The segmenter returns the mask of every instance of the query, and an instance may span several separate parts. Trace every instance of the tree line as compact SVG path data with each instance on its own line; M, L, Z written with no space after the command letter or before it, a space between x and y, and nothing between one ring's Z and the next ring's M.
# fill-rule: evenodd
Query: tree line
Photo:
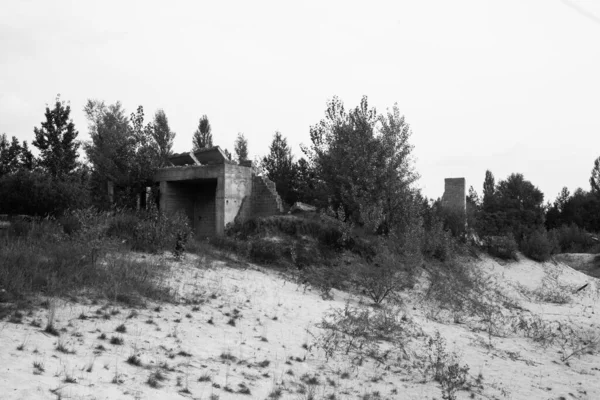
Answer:
M456 216L441 207L441 202L426 198L414 184L420 178L414 166L410 127L396 105L382 113L370 106L366 95L356 107L348 109L337 96L327 102L323 118L309 128L310 143L301 147L303 155L296 160L286 138L280 131L274 133L267 155L255 161L255 166L274 182L284 202L289 205L299 201L315 205L344 223L387 237L394 235L401 242L409 232L413 236L435 231L439 237L450 234L460 239L470 231L481 237L507 237L524 250L533 240L544 240L556 248L557 232L565 226L593 232L600 232L600 157L595 160L590 179L590 190L577 189L572 195L565 187L553 203L545 203L543 193L520 173L514 173L497 183L491 171L486 171L481 198L471 186L467 200L467 232L463 216ZM135 207L136 195L150 185L155 170L166 165L172 150L175 133L170 129L166 113L159 109L148 122L142 106L128 116L121 103L108 104L97 100L89 100L84 108L91 140L82 144L77 139L78 133L70 117L70 106L57 98L53 108L46 107L45 119L34 131L33 145L39 150L39 157L33 155L26 140L21 143L14 136L10 142L4 134L0 138L0 212L37 215L58 214L68 208L79 208L87 206L109 207L107 182L112 182L116 188L114 202L123 207ZM212 128L208 116L202 115L192 138L192 149L199 150L214 146ZM240 132L235 142L233 155L227 151L228 158L240 163L249 160L248 141ZM78 151L81 146L88 161L81 160ZM432 250L446 239L442 239L432 245Z

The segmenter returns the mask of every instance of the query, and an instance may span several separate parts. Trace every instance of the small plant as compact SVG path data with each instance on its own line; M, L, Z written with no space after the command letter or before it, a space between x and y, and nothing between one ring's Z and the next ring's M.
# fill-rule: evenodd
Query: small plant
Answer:
M151 387L153 388L157 388L161 387L160 382L164 381L166 379L165 375L160 371L162 370L157 370L153 372L149 375L149 376L146 383Z
M198 378L198 382L210 382L212 381L212 377L207 373L205 373Z
M133 354L127 358L126 362L131 365L136 366L140 366L142 365L142 361L141 360L137 355Z
M269 366L270 365L270 361L268 360L264 360L258 363L257 364L258 367L265 368Z
M277 399L281 398L282 394L282 389L278 387L269 393L268 398L277 400Z
M185 357L192 357L192 354L182 350L178 352L177 355Z
M467 379L469 368L467 365L461 367L458 362L456 354L449 354L446 350L446 343L437 330L436 334L426 340L426 365L424 371L425 376L432 375L434 380L440 383L442 391L442 400L455 400L457 391L465 389L467 384Z
M225 352L221 354L220 357L222 360L231 361L233 362L236 361L236 357L234 356L229 352Z
M103 340L104 340L108 337L107 336L105 333L101 333L98 337L98 339Z
M250 390L244 383L241 383L237 386L239 387L238 392L238 393L246 395L251 395L251 391Z
M71 374L70 374L65 371L65 376L63 380L63 382L68 383L77 383L77 379Z
M45 372L45 367L42 361L34 361L33 363L34 373L35 375L39 375Z
M125 333L127 330L125 325L124 324L120 324L115 330L117 332L121 333Z
M59 339L56 348L56 350L65 354L75 354L75 350L73 349L67 348L65 344L62 339Z
M116 336L112 336L109 343L113 345L122 345L124 344L124 340L122 337Z

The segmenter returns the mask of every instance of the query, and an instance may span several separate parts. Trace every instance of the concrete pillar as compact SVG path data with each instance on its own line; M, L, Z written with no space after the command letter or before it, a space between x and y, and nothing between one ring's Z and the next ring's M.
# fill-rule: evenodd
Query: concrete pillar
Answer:
M445 178L445 190L442 199L442 205L446 208L466 215L466 182L465 178Z
M162 213L166 213L168 209L168 203L167 205L168 197L168 182L166 181L160 181L159 186L159 204L160 210Z
M217 178L217 184L215 196L216 203L215 206L216 217L215 219L216 227L215 231L217 236L222 236L224 233L225 211L225 193L224 176Z

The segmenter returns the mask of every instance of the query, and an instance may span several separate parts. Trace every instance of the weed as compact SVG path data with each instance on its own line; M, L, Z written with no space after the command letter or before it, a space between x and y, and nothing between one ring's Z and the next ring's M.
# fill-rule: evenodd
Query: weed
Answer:
M66 346L62 339L59 339L56 348L56 350L65 354L75 354L75 350L67 347Z
M212 380L212 378L208 373L206 373L202 375L198 378L199 383L200 382L211 382Z
M42 374L44 371L45 373L45 367L43 362L39 361L35 361L33 362L34 374L37 375Z
M146 382L150 387L155 388L159 388L161 387L160 382L166 380L166 376L160 371L162 370L156 370L150 374Z
M120 324L115 330L117 332L121 333L125 333L127 330L125 325L124 324Z
M137 366L141 366L142 365L142 361L141 360L137 355L133 354L127 358L126 362L131 365Z
M124 344L124 340L122 337L116 336L112 336L109 342L110 344L115 345L122 345Z

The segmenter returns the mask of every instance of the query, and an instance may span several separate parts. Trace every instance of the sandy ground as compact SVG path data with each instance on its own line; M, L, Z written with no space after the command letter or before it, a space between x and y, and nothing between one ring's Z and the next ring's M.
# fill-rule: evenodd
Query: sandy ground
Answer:
M333 290L333 300L323 300L318 292L307 291L276 273L253 265L232 267L223 262L188 255L183 263L171 262L171 284L179 293L179 304L149 304L139 308L89 300L39 299L48 303L25 313L20 323L6 319L0 323L0 399L263 399L272 398L293 399L442 399L437 382L420 380L413 372L387 368L368 362L358 367L342 356L328 360L313 344L320 331L317 325L329 310L343 307L347 303L357 305L365 299ZM495 338L468 328L466 324L431 319L431 311L416 296L406 292L404 313L429 334L439 331L451 350L460 356L460 364L468 364L471 379L482 375L483 389L458 392L457 399L600 399L600 356L595 352L572 356L564 363L560 347L541 347L531 339L515 334ZM600 334L599 281L560 263L539 264L525 259L505 264L486 257L475 263L523 307L549 321L561 321ZM561 305L541 301L534 296L537 288L561 289L571 300ZM43 331L52 312L60 336L54 336ZM586 283L588 287L573 295L569 294ZM157 386L152 388L148 381L152 376Z

